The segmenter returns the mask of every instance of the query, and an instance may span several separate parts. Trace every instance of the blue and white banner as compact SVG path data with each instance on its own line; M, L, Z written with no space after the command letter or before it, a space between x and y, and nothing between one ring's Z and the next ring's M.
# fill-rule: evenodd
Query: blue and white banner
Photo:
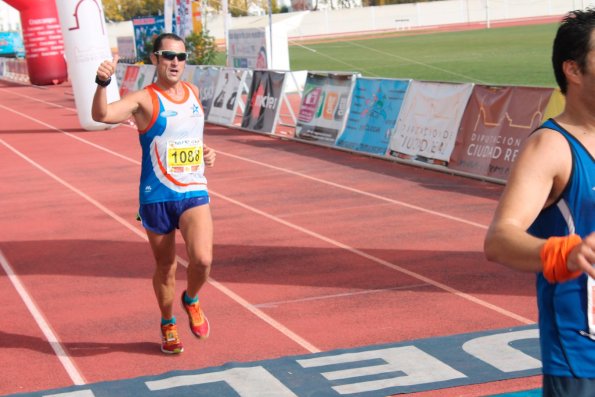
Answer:
M406 80L357 78L353 92L349 114L344 130L337 140L336 145L357 151L381 155L385 155L387 151L393 129L395 125L410 81Z

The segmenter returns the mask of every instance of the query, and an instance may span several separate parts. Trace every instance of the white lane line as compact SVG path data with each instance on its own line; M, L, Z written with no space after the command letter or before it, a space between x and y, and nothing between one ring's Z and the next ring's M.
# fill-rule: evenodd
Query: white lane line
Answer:
M397 265L335 240L300 226L284 220L274 215L265 212L221 194L213 192L210 193L238 206L293 229L297 231L310 236L346 251L347 251L381 265L408 275L425 283L433 285L437 288L453 294L461 298L469 301L525 324L534 324L535 322L531 320L471 295L458 290L447 285Z
M253 314L308 351L312 353L321 352L318 348L301 337L238 295L212 278L209 278L209 283ZM146 241L147 237L144 231L131 224L124 219L113 212L99 202L70 184L37 163L7 143L1 138L0 143L27 162L62 185L75 193L124 226ZM177 255L178 262L187 268L188 262ZM109 153L114 153L93 143L94 147L104 150ZM123 156L118 156L132 162L137 161ZM70 136L69 134L54 127L54 129ZM86 143L85 139L76 138Z
M419 65L427 68L436 70L456 76L472 82L483 84L488 84L488 83L470 76L465 75L454 72L454 71L438 67L431 64L419 61L414 59L401 56L397 54L390 53L376 49L372 47L363 45L358 43L354 41L347 41L346 43L350 44L353 46L372 51L380 54L386 56L402 60L411 63Z
M465 224L487 230L489 226L475 222L418 206L372 193L353 188L340 184L288 169L261 162L248 158L221 151L217 149L217 153L226 156L278 171L298 176L307 179L365 196L396 205L419 211ZM76 135L61 131L65 134L75 139L78 139L90 145L98 148L116 156L128 160L127 158L117 153L86 140L80 138ZM27 115L4 106L0 105L0 107L18 114L33 121L37 122L49 128L56 129L56 127L47 124L39 120L32 118ZM65 107L22 94L15 93L16 95L47 104L75 111L75 109ZM127 124L120 124L128 128L135 128ZM14 93L12 91L5 91L0 89L0 92ZM138 161L134 163L140 164Z
M47 340L72 381L74 385L85 385L86 381L68 355L47 321L29 294L17 275L14 272L10 264L0 249L0 264L4 270L12 284L18 293Z
M340 184L296 171L264 163L251 159L235 155L217 150L217 153L233 158L261 166L290 174L314 181L323 184L365 196L393 204L429 214L465 224L487 230L488 226L458 217L449 215L441 212L432 210L390 198Z
M238 206L296 230L376 263L398 271L469 301L525 324L534 324L534 321L461 291L404 268L322 235L240 202L224 195L215 192L211 190L211 194ZM256 164L275 169L340 188L348 190L386 201L460 222L485 228L485 226L459 218L451 216L374 194L351 188L294 171L262 163L226 153L231 157L251 162ZM41 121L4 106L0 105L4 109L14 112L48 127L63 133L82 142L136 164L140 164L134 160L79 137L66 132ZM248 310L260 312L254 305L244 306L247 302L235 294L229 295L231 291L216 281L212 280L213 285ZM269 324L278 322L261 312L263 316L270 318L270 322L266 320ZM285 327L280 324L281 328L277 328L282 334ZM305 347L300 341L296 339L296 343ZM0 143L7 145L1 138ZM312 347L318 351L314 346L308 343Z
M392 288L376 289L371 289L334 294L320 295L296 299L279 301L267 302L255 305L256 307L267 308L274 308L283 305L298 303L302 303L321 300L342 298L363 295L387 292L412 289L427 286L424 282L423 284L414 284Z

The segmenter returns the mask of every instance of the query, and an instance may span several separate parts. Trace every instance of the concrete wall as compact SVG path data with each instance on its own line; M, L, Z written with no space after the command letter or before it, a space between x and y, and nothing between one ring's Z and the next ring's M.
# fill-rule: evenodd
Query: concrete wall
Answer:
M571 10L595 6L595 0L446 0L439 1L349 9L313 11L273 15L273 23L281 28L289 20L298 18L302 21L296 26L291 26L287 29L289 39L293 39L317 36L338 35L348 33L412 29L453 24L470 24L542 17L558 17ZM268 16L264 17L249 17L229 18L227 30L251 27L268 26ZM222 15L209 15L205 24L211 35L220 40L224 38L224 20Z
M382 31L394 31L460 24L496 23L502 21L548 17L557 18L572 10L595 6L595 0L446 0L429 2L336 10L308 11L272 15L273 29L286 29L289 40L296 40L324 36ZM263 27L269 26L269 16L236 17L228 17L227 30ZM225 30L223 15L212 15L206 17L206 27L210 35L215 37L219 42L224 42ZM108 25L111 47L117 47L117 36L133 36L132 22Z

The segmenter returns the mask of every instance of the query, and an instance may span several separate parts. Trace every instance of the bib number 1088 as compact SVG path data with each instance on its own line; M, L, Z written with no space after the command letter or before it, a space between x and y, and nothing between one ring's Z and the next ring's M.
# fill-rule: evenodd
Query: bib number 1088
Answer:
M182 141L172 141L168 142L167 159L167 167L168 173L189 173L198 171L202 161L203 149L202 143L197 140L186 140Z

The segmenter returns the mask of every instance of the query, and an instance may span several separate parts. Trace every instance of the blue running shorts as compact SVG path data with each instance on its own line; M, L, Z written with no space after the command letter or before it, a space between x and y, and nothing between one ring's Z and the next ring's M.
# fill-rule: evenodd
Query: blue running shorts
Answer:
M203 205L209 204L210 200L208 195L173 201L153 203L140 205L139 212L139 216L142 223L145 228L157 234L167 234L179 228L179 219L183 212L191 208Z

